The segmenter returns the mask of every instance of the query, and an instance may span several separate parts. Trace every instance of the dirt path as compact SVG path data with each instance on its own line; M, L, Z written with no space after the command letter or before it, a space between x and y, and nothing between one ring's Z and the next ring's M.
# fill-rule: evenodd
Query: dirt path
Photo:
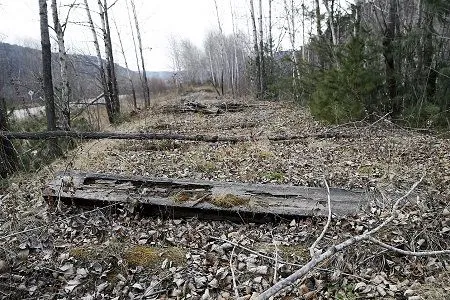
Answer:
M263 137L268 135L319 133L329 130L354 134L355 138L325 139L308 139L292 142L249 141L237 144L164 141L93 141L85 143L60 160L36 174L17 176L5 194L0 197L0 299L234 299L231 260L239 294L247 300L255 292L260 292L273 283L273 278L290 274L296 267L288 263L303 264L308 256L307 248L323 224L321 220L287 221L280 224L237 224L225 222L205 222L194 219L178 220L139 217L132 206L124 207L113 206L88 212L73 208L62 207L60 211L47 207L41 196L41 187L58 171L72 169L86 171L163 177L262 183L269 182L322 187L324 175L331 187L373 189L403 192L425 172L426 178L418 191L420 207L406 211L390 233L383 233L383 239L408 248L410 240L417 249L438 249L448 247L450 218L444 209L448 205L450 173L450 146L449 141L401 130L384 120L371 127L348 126L337 128L326 127L313 120L307 111L291 103L261 102L239 99L246 105L242 111L214 115L175 112L186 101L198 101L210 105L231 100L218 100L213 93L198 91L181 96L163 98L148 112L142 113L113 130L197 134L242 135ZM356 299L355 285L364 282L366 290L358 291L364 297L391 299L402 297L407 289L411 295L429 296L433 299L445 299L449 280L448 260L432 259L409 259L366 245L361 245L331 259L305 281L289 289L285 299L299 299L304 293L312 292L323 298ZM368 228L381 219L387 200L380 198L365 215L333 223L331 232L324 241L324 247ZM227 240L264 253L265 258L233 245ZM276 252L279 256L278 265L268 258Z

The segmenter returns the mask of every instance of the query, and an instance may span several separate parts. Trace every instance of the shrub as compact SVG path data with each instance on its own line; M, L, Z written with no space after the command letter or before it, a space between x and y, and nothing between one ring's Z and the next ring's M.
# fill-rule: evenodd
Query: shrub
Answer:
M366 114L366 107L377 100L381 79L378 71L368 67L364 51L364 43L358 39L354 39L336 53L337 62L330 69L319 72L318 79L315 89L311 96L310 103L310 108L313 115L318 118L332 124L343 123L360 119Z

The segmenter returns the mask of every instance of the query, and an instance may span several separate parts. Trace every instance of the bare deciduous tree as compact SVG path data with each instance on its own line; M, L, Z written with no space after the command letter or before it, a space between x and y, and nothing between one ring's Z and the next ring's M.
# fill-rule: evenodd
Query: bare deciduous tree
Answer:
M102 26L102 30L105 48L106 62L106 76L109 96L111 100L111 102L114 119L116 119L120 113L120 106L117 81L114 61L110 31L108 12L109 7L106 0L102 3L101 0L98 0L99 13L101 21Z
M101 83L103 90L104 97L107 111L108 117L110 123L114 123L115 119L114 112L106 77L104 64L101 53L97 35L90 10L87 0L84 0L85 7L89 25L93 36L93 42L96 50L97 62L99 70Z
M263 9L262 0L259 0L259 35L260 67L260 94L262 98L266 98L266 94L267 84L266 79L265 58L264 36L263 29Z
M140 29L135 5L134 0L130 0L131 2L132 9L135 23L136 30L139 49L141 58L142 68L142 75L143 83L142 81L144 95L145 107L149 107L150 103L150 90L148 84L147 76L145 66L143 51L142 42L140 31Z
M52 131L56 130L56 119L54 97L52 73L52 67L51 46L49 34L47 4L46 0L39 0L40 28L41 36L42 58L42 67L43 85L47 123L47 130ZM56 139L49 142L49 152L56 155L60 153L57 140Z
M125 66L127 72L127 76L130 83L131 91L132 89L133 105L136 110L137 109L137 105L136 94L134 84L131 75L126 56L120 33L120 31L115 20L114 21L114 22L118 37Z
M67 18L69 17L70 11L67 14L66 22L63 24L61 24L58 13L57 2L56 0L52 0L52 4L51 4L54 28L56 34L58 46L61 80L60 96L56 98L59 100L55 102L57 121L60 124L59 127L64 130L70 130L70 94L71 92L68 75L68 59L66 51L65 42L65 29L67 25ZM73 7L74 3L70 6Z
M259 46L258 41L258 37L256 23L254 7L254 3L253 0L249 0L250 8L251 19L253 34L253 44L255 59L256 74L255 79L255 83L256 97L259 98L262 96L261 93L261 60Z

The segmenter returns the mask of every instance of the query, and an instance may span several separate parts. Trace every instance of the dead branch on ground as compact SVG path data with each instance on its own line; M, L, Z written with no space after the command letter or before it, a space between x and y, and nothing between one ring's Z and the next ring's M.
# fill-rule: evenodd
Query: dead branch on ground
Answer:
M423 176L420 180L413 184L409 191L395 201L390 214L380 225L362 234L350 238L336 245L331 246L321 254L314 252L314 247L309 248L312 255L311 260L298 270L286 278L281 280L265 291L256 298L260 300L268 299L287 287L291 285L297 280L301 279L317 266L321 262L332 257L335 254L342 251L347 248L363 241L369 241L383 248L408 256L425 256L450 255L450 249L438 251L423 251L419 252L411 251L406 251L387 244L372 236L384 228L397 217L399 211L403 206L404 202L401 202L411 194L422 181L424 177ZM315 246L327 230L323 230L321 234L312 245ZM324 227L327 228L329 223L329 219Z
M217 142L240 142L261 140L278 141L285 141L300 140L310 138L346 138L355 137L354 135L350 135L339 133L322 133L302 135L294 135L290 136L286 135L264 136L259 137L249 136L228 136L206 135L187 135L179 134L157 133L106 132L89 132L67 131L55 131L33 132L16 132L0 131L0 137L11 139L40 140L48 140L58 138L74 138L90 140L93 139L110 139L133 140L177 140L182 141Z

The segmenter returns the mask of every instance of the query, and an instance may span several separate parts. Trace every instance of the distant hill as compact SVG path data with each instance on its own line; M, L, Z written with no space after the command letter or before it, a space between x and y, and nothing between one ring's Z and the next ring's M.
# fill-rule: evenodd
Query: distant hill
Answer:
M6 98L8 105L31 105L42 104L42 94L41 85L42 81L41 66L41 51L35 49L4 43L0 43L0 97ZM84 98L91 98L101 94L101 87L99 79L97 64L97 58L89 55L69 55L69 80L71 84L72 94L72 101L76 101ZM126 94L131 93L131 89L127 75L127 69L119 65L116 65L116 71L120 94ZM58 57L58 53L53 53L52 58L54 86L57 92L60 81ZM150 79L155 78L165 81L171 77L171 72L147 72ZM139 74L131 70L132 78L138 93L140 93ZM34 91L33 102L28 94L30 90ZM150 80L150 88L152 88L152 80Z

